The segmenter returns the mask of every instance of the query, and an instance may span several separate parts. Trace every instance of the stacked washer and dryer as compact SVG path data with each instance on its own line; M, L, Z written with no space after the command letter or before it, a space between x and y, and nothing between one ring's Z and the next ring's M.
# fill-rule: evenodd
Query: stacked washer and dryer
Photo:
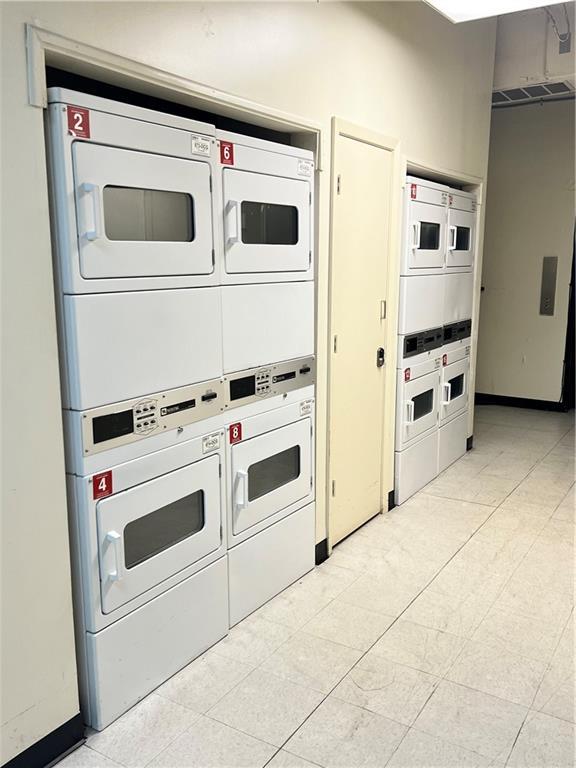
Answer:
M215 126L60 89L50 89L47 122L73 580L81 701L86 723L100 730L226 634L228 629L314 566L314 406L313 157L305 150L216 131Z
M466 452L471 321L473 300L476 200L474 195L442 184L414 177L407 177L405 189L399 307L395 460L395 504L401 504Z

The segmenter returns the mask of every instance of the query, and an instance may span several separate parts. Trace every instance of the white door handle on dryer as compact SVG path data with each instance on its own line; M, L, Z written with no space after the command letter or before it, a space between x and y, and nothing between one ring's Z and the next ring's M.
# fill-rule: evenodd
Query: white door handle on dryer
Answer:
M101 236L101 213L99 187L93 183L83 182L80 187L83 196L87 198L85 207L83 207L84 217L86 216L86 209L89 198L91 205L92 219L89 225L85 219L83 223L85 231L80 235L90 241L98 240Z
M406 404L407 408L407 422L409 423L413 423L414 421L414 402L413 400L409 400Z
M245 508L248 506L248 473L243 470L238 470L236 473L234 495L234 506L237 511Z
M239 201L229 200L227 206L228 210L227 223L227 244L230 245L237 243L241 241L241 210ZM234 226L230 228L230 226L233 221Z
M456 250L457 232L457 227L452 225L449 228L449 237L448 250Z
M421 223L416 221L413 225L413 231L414 235L412 245L412 250L416 250L420 249L421 239Z
M449 405L451 401L451 384L448 382L444 383L443 384L443 391L445 395L445 399L443 399L442 404L445 405Z
M112 530L112 531L107 532L105 539L109 546L113 547L115 563L115 571L109 571L107 575L110 581L120 581L124 576L123 555L121 546L122 536L116 531Z

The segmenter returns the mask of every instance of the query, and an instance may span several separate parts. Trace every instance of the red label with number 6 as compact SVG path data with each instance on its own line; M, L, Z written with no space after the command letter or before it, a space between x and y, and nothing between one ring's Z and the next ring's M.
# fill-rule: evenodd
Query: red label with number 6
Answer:
M411 375L411 370L410 368L406 368L404 372L404 381L406 382L410 381Z
M112 476L112 471L110 470L95 475L92 477L93 487L93 499L96 500L111 494L113 489Z
M233 424L229 426L229 440L230 444L234 444L242 440L242 424L239 422Z
M411 199L416 199L417 197L417 185L415 184L411 184Z
M234 165L234 147L233 143L221 141L220 144L220 160L222 164L229 165Z
M67 126L70 133L77 138L90 138L90 117L88 109L71 106L67 106Z
M448 362L448 358L447 354L443 354L442 360L442 364L443 366L447 366Z

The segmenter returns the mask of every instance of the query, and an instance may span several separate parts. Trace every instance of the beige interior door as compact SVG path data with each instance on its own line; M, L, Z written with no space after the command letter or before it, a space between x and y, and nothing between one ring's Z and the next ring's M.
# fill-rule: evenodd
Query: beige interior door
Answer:
M383 451L393 451L391 441L384 440L384 428L393 431L393 419L385 420L386 375L388 366L395 366L395 354L387 345L387 318L391 219L395 165L395 142L334 119L333 132L333 176L331 230L331 331L329 437L329 495L328 518L329 540L331 547L382 510L385 494L382 485L383 468L388 460ZM382 366L380 350L384 350L386 362Z

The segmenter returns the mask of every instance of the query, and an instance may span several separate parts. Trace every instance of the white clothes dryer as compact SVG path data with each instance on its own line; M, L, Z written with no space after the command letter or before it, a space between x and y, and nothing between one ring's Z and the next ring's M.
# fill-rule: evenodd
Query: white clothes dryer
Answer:
M438 473L438 432L442 330L438 328L399 338L399 359L401 366L397 372L397 389L395 455L395 504L402 503L436 477Z
M468 320L443 327L444 344L442 348L442 358L440 404L439 455L439 472L443 471L466 452L467 432L468 428L469 378L471 321Z
M224 429L107 469L90 476L68 476L69 506L76 630L82 705L85 722L99 731L228 632L226 533L224 524Z
M301 395L297 402L244 418L242 408L234 413L235 420L227 426L227 506L230 618L231 627L314 567L315 549L314 392L311 386L293 393Z

